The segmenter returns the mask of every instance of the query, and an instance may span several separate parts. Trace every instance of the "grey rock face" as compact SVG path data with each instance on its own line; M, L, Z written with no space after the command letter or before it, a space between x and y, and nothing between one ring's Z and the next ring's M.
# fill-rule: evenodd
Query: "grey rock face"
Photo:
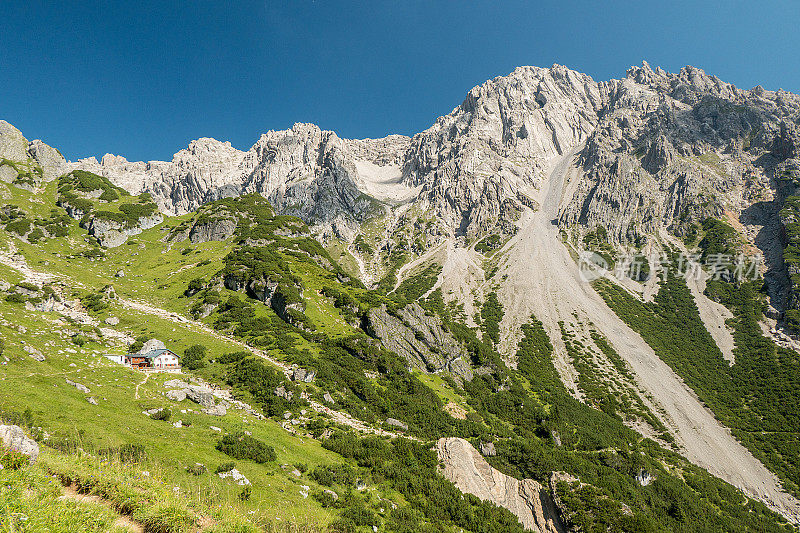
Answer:
M69 171L68 165L62 154L57 150L44 143L40 140L34 140L29 143L28 150L30 157L40 164L43 170L45 180L49 181L59 177Z
M296 382L300 382L311 383L314 379L316 375L316 372L312 370L307 370L301 367L294 366L292 370L292 380Z
M480 451L482 455L488 457L493 457L497 455L494 443L490 442L482 442L480 445Z
M7 122L0 120L0 157L17 162L27 161L28 157L28 141L19 130Z
M552 68L520 67L507 76L496 78L472 89L462 104L427 130L413 137L411 146L404 161L403 176L408 184L423 186L420 197L444 222L447 232L474 236L498 224L510 230L515 213L539 185L548 159L580 143L593 131L598 120L597 111L602 107L603 97L600 86L589 77L555 64Z
M101 245L110 248L117 247L125 243L130 236L137 235L144 230L154 227L164 221L163 217L159 212L150 216L142 217L132 226L128 226L117 221L99 218L95 216L90 217L84 224L89 233L98 239ZM64 206L70 216L81 219L86 215L82 211L71 206Z
M0 181L6 183L10 183L14 181L17 177L18 173L12 166L5 164L0 165Z
M49 181L58 177L67 171L67 163L63 156L58 151L39 140L29 142L18 129L7 122L0 120L0 157L18 163L39 165L42 169L44 180ZM0 167L0 178L4 181L10 181L16 178L16 171L12 177L8 167Z
M777 136L780 145L779 125L785 116L800 116L800 97L782 92L771 92L755 89L744 91L692 67L686 67L678 74L669 74L660 69L654 71L646 64L628 70L627 79L607 82L608 99L601 113L602 118L580 156L585 172L572 199L560 219L562 225L604 225L613 239L625 241L651 233L662 226L681 234L687 225L710 216L720 216L725 209L738 210L753 202L753 195L770 193L768 177L756 161L764 155L772 138ZM640 161L637 154L644 154Z
M275 389L274 393L275 395L284 399L288 401L291 401L293 397L293 391L287 390L283 384L281 384Z
M447 371L459 379L472 380L473 373L468 362L468 355L464 349L449 332L445 331L438 316L428 316L423 308L418 303L412 303L398 311L399 318L389 314L385 306L370 310L368 317L370 326L374 334L386 348L405 358L411 366L429 373Z
M39 446L35 441L25 435L24 431L19 426L13 425L0 425L0 439L4 447L6 447L28 456L32 464L37 461L39 453Z
M222 241L227 239L233 235L237 226L236 220L227 218L215 218L207 223L194 225L189 234L189 238L192 243L197 243L213 241Z
M363 158L376 159L380 162L395 162L406 137L396 136L378 141L364 140L356 142L351 151L349 141L339 139L333 132L323 131L311 124L296 124L289 130L264 133L248 152L238 151L229 144L206 138L191 142L187 149L176 153L171 162L129 162L121 157L108 154L99 162L93 158L81 160L71 165L103 176L132 193L150 192L163 211L170 214L182 214L210 201L251 192L262 193L280 212L299 216L308 222L329 222L340 216L361 221L373 208L373 202L360 191L356 184L359 180L354 153ZM208 228L210 234L224 235L228 228ZM195 238L202 239L209 236L198 234Z

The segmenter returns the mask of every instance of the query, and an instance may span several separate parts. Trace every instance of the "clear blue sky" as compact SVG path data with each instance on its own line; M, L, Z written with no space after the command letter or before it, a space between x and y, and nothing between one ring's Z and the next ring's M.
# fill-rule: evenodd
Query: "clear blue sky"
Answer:
M237 148L248 149L263 131L288 128L295 122L313 122L346 138L379 137L391 133L414 134L460 103L470 87L524 65L564 64L601 80L624 76L626 68L644 60L673 72L690 63L746 89L759 83L767 88L800 92L800 1L768 1L517 1L493 2L400 0L387 2L201 0L71 1L3 0L0 35L0 117L18 126L28 138L41 138L72 159L111 152L133 159L167 159L193 139L204 135L231 141Z

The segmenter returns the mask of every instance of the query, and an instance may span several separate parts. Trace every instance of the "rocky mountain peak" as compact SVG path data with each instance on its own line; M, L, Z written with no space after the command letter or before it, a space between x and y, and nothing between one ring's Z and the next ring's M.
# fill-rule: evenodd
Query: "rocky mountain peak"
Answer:
M0 120L0 159L6 159L17 167L13 172L0 170L0 175L13 180L18 175L32 176L37 174L39 180L48 181L54 179L66 171L66 161L59 151L39 140L28 141L18 129L4 120Z

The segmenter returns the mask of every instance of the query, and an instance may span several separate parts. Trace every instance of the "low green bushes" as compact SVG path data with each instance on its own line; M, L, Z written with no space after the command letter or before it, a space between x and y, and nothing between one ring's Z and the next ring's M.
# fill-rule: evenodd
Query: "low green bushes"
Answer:
M266 444L249 435L242 432L240 433L225 435L216 445L217 450L237 459L245 459L253 461L260 464L275 461L277 456L273 447Z

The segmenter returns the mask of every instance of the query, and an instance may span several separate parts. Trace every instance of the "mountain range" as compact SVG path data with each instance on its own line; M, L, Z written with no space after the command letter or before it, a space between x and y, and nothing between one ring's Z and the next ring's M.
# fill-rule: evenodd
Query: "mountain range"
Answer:
M404 531L400 525L502 531L508 517L478 506L484 500L510 511L525 528L537 531L672 530L713 509L720 519L694 523L696 530L792 529L800 520L800 470L796 404L800 394L800 96L782 90L740 89L692 66L672 74L643 62L618 80L599 81L563 66L520 68L470 89L463 102L420 134L349 141L309 123L263 134L247 152L212 138L199 138L168 161L130 162L118 154L68 161L55 149L0 120L0 171L7 314L6 349L36 342L12 324L15 306L24 305L29 313L103 327L89 339L100 352L168 331L147 326L150 315L185 329L187 350L192 329L252 351L225 364L220 347L189 375L223 386L268 422L302 430L359 479L344 481L322 461L308 480L322 490L313 504L339 513L323 527ZM368 454L434 441L435 445L406 452L417 461L435 448L440 467L419 475L479 497L468 510L435 511L437 499ZM18 380L40 364L20 349ZM25 392L0 394L0 406L26 403ZM375 498L339 500L350 484ZM322 419L336 421L320 437L314 431ZM739 495L749 508L745 516L731 506ZM387 511L388 501L410 513ZM678 495L693 490L696 504ZM297 458L310 452L295 442Z

